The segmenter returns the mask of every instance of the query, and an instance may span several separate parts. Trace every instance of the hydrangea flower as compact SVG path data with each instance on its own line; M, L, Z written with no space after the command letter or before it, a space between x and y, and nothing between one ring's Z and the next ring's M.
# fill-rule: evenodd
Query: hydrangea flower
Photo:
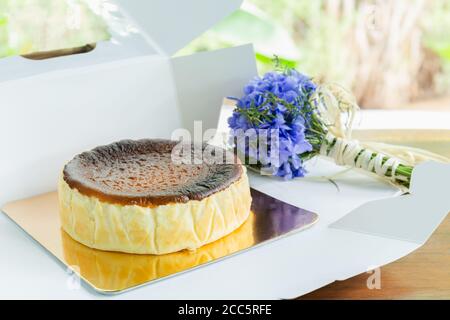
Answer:
M255 134L259 137L265 136L267 143L262 153L260 144L251 143L236 144L237 152L244 158L256 160L258 168L266 174L274 175L288 179L303 177L306 173L301 155L312 151L312 146L306 138L306 134L309 127L309 112L311 95L315 92L316 86L310 78L292 69L282 72L275 71L266 73L263 77L256 77L245 86L243 91L244 95L237 100L237 106L232 115L228 120L233 140L239 139L238 135L247 132L248 139ZM276 144L271 141L272 134L276 134Z

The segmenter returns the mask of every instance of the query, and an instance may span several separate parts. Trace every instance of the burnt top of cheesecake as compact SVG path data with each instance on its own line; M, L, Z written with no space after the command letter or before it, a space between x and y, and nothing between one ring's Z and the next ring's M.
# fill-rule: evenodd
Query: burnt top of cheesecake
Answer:
M239 179L242 173L242 167L235 156L220 148L208 153L216 159L223 159L223 161L209 161L193 162L206 149L207 145L184 144L182 156L189 161L172 161L172 151L180 142L168 140L125 140L99 147L75 156L65 167L63 173L63 179L72 188L76 189L84 195L96 197L105 202L127 205L153 206L171 203L183 203L193 200L200 200L226 188ZM220 154L216 151L220 149Z

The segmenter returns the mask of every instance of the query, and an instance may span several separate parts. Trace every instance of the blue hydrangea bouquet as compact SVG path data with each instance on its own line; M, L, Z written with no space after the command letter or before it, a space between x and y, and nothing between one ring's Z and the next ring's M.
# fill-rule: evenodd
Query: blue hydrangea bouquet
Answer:
M235 98L236 106L231 117L228 119L233 145L238 155L246 165L262 174L291 179L308 175L304 165L305 161L319 155L332 159L336 164L361 169L367 173L374 174L404 188L408 188L414 166L420 156L427 158L431 154L424 151L414 150L417 158L413 161L408 161L408 157L402 157L401 153L405 151L411 156L411 148L390 146L382 148L371 148L351 138L351 129L353 120L358 109L356 102L350 94L337 85L318 85L310 78L291 68L266 73L263 77L255 77L244 87L244 95L240 98Z

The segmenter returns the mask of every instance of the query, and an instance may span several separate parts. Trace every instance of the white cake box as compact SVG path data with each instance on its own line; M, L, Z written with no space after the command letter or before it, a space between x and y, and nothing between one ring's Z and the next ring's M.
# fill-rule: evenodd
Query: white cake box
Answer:
M222 98L231 95L238 96L243 85L257 73L251 45L171 59L173 53L239 6L241 0L151 0L119 0L123 13L136 23L141 33L120 40L118 45L112 42L99 43L96 49L90 53L39 61L16 57L0 60L0 136L2 151L0 159L0 206L11 201L54 190L62 165L75 154L95 146L126 138L161 137L169 138L173 130L182 127L191 129L194 120L202 120L205 129L217 126ZM250 176L253 187L287 202L318 213L321 221L312 228L225 260L112 298L291 298L311 291L334 281L347 278L393 261L420 247L450 210L450 202L443 197L450 180L449 166L425 163L415 173L411 195L399 197L398 189L358 173L350 172L338 178L339 190L328 182L308 180L284 182L254 175ZM42 250L4 216L0 214L0 251L11 252L8 261L0 262L0 298L97 298L102 297L89 290L67 286L68 275ZM317 160L310 163L310 173L317 176L333 174L341 169L325 161Z
M44 60L31 60L18 56L0 60L0 95L2 99L0 110L0 138L3 151L0 160L0 181L7 182L0 185L0 204L52 189L60 167L78 151L125 138L140 138L145 137L170 138L172 131L181 127L190 128L195 120L202 120L205 128L212 128L216 126L222 100L225 95L238 95L247 80L256 75L256 63L251 45L175 58L170 57L176 52L220 20L239 8L241 0L210 1L206 0L175 1L156 0L148 1L124 0L118 2L122 14L130 17L141 32L124 37L119 34L112 34L113 41L100 42L92 52Z

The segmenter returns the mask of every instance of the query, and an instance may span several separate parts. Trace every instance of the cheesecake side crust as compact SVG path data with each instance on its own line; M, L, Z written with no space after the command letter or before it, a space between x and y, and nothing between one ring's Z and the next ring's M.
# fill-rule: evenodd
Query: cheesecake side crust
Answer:
M61 225L64 231L77 241L89 247L102 250L141 254L151 254L160 255L185 250L193 250L219 239L227 235L238 228L248 217L250 213L251 199L249 184L245 168L242 166L240 178L221 191L216 192L200 200L190 200L186 202L174 202L157 206L122 205L103 201L96 197L82 194L75 188L71 188L62 176L59 181L58 187Z

